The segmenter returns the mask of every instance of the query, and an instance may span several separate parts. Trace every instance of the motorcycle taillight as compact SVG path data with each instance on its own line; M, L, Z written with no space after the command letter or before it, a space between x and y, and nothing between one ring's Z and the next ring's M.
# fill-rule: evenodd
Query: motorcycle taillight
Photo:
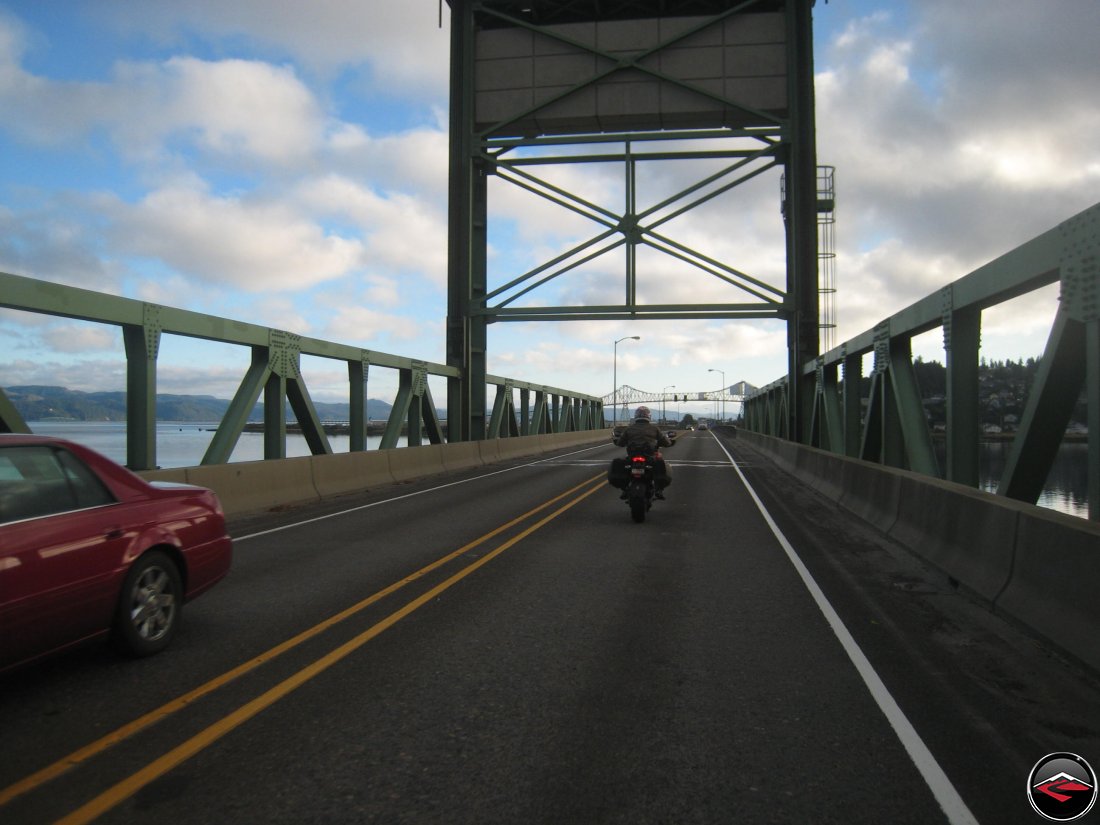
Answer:
M632 457L632 462L635 464L640 464L644 465L646 461L644 456L637 455Z

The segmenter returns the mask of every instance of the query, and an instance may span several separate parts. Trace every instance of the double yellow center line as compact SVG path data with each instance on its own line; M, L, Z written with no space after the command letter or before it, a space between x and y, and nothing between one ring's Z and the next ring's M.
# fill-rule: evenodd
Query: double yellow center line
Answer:
M260 695L58 821L67 825L90 822L338 662L472 573L603 487L603 474L589 479L534 508L273 648L135 720L39 771L0 791L0 806L44 784L244 675L283 654L442 566L565 499L571 499L475 561L353 638Z

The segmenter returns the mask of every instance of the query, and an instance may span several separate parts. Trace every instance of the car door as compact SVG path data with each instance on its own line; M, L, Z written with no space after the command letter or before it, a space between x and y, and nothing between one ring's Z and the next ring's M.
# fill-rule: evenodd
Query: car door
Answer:
M79 641L109 628L119 585L126 545L133 535L126 521L127 505L118 503L91 469L70 452L47 444L0 448L0 668Z

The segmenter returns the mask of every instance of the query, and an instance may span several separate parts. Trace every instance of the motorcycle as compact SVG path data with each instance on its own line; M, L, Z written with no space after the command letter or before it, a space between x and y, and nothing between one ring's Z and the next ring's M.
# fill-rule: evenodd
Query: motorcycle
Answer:
M664 459L658 450L648 451L632 449L627 451L627 457L613 459L607 479L611 485L623 490L622 498L629 507L633 521L637 523L643 523L657 495L657 477L661 476L667 479L664 467Z
M659 457L659 453L655 455L637 452L628 453L629 480L626 489L626 501L630 509L633 521L637 523L644 522L647 512L651 507L656 492L654 481L655 457Z

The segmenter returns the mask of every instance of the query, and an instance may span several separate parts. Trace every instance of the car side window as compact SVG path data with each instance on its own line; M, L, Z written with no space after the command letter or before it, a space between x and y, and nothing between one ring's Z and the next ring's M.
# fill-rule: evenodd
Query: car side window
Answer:
M0 449L0 523L33 518L109 503L114 501L109 492L91 470L70 453L47 446L20 446Z
M64 449L57 449L55 454L73 491L77 507L82 508L106 505L115 502L114 498L99 478L75 455Z

